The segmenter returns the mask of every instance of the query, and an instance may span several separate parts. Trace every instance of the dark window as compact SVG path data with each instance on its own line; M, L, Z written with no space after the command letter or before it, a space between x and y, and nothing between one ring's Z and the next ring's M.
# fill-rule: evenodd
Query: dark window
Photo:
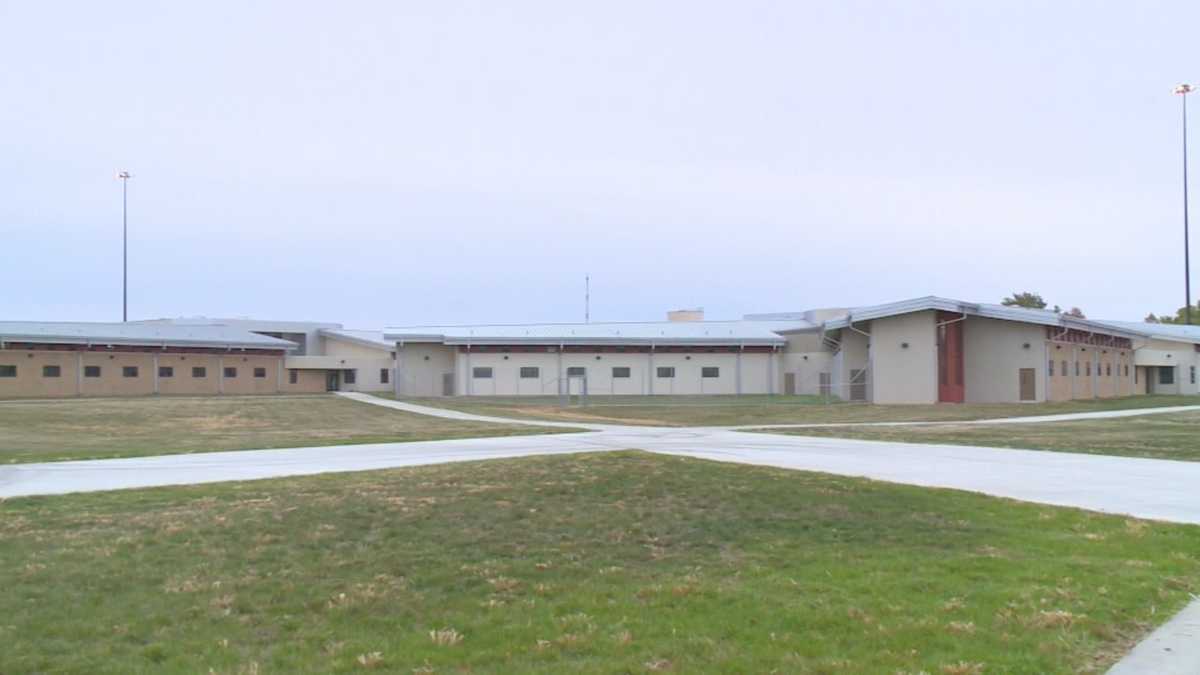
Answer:
M1062 365L1061 372L1062 376L1066 376L1069 375L1068 364L1067 360L1061 360L1061 367Z
M389 378L390 374L388 369L384 368L385 369L380 369L380 383L385 384L389 383Z
M137 366L123 366L122 369L122 376L125 378L135 378L139 376L139 371Z
M192 367L192 378L206 378L207 376L206 367Z
M223 372L223 378L236 378L238 372L236 367L224 367Z
M101 375L101 366L85 366L84 371L84 376L87 378L99 378Z
M356 384L356 370L352 369L344 370L344 382L347 384Z
M1092 372L1091 363L1090 361L1085 363L1085 368L1086 372L1084 373L1088 376L1091 376Z
M17 376L17 366L13 365L0 365L0 377L12 378Z
M675 367L657 367L657 378L675 378Z
M612 377L616 379L629 378L631 377L631 367L612 367Z
M298 374L297 370L293 369L289 369L289 384L298 384Z
M1197 370L1196 366L1190 366L1190 384L1196 384L1197 380Z
M702 371L701 374L702 378L719 378L719 367L702 367Z
M1128 365L1124 365L1124 376L1127 377L1129 376L1129 369Z
M472 371L473 378L478 379L491 379L493 375L493 369L490 367L474 367Z
M43 377L50 378L59 378L61 375L61 368L57 365L45 365L43 368Z
M586 377L586 367L581 367L576 366L574 367L567 367L567 377Z
M267 375L267 369L264 367L255 367L253 370L253 376L256 378L265 378Z
M1105 364L1105 372L1106 376L1110 376L1112 375L1112 371L1111 364Z
M174 375L173 367L167 366L160 366L158 372L160 378L172 378Z
M1051 359L1048 363L1048 376L1054 376L1055 370L1054 365L1055 361Z
M519 374L520 378L525 379L536 379L540 378L540 371L538 367L520 367Z
M1173 367L1158 367L1159 375L1159 383L1163 385L1171 385L1175 383L1175 371Z
M1075 374L1077 377L1081 374L1080 363L1079 361L1075 361Z

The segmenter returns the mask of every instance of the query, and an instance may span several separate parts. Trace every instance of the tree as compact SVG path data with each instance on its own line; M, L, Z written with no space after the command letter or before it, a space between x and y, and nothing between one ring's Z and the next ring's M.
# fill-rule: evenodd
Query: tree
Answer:
M1001 304L1005 306L1038 309L1045 309L1047 305L1046 301L1039 294L1030 292L1015 292L1009 297L1004 298Z
M1087 318L1083 311L1078 307L1072 307L1067 313L1066 311L1066 316L1070 316L1076 318L1083 319Z
M1150 323L1173 324L1186 324L1185 313L1185 307L1181 307L1176 310L1173 316L1168 314L1158 315L1151 313L1145 318L1145 322ZM1200 303L1197 303L1197 307L1192 309L1191 325L1200 325Z

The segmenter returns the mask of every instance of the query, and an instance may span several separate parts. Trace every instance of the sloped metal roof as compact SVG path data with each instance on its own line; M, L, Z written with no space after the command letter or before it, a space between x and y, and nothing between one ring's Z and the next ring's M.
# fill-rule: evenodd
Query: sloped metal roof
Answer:
M293 342L257 334L237 327L218 325L185 325L154 323L22 322L0 322L0 342L19 342L67 344L195 347L240 349L245 348L287 350L296 346Z
M504 325L399 327L385 329L383 338L393 341L416 342L438 342L448 344L619 344L659 345L678 344L701 345L777 345L785 343L785 339L760 322L736 321L706 321L702 322L651 322L577 323Z
M1200 325L1161 324L1138 322L1103 320L1095 320L1094 323L1126 330L1137 332L1143 335L1157 339L1181 341L1200 345Z
M395 348L395 342L386 340L382 330L374 330L342 329L320 329L319 334L324 336L382 349L391 350Z

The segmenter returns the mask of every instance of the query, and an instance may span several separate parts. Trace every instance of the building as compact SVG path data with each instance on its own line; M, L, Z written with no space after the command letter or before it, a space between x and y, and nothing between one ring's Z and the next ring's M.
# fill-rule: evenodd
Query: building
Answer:
M749 315L737 321L704 321L701 309L674 311L666 322L402 327L376 331L347 329L337 323L188 318L114 324L0 323L0 398L111 395L391 391L401 396L657 395L812 395L882 404L1040 402L1150 394L1198 394L1200 327L1082 319L1050 312L929 296L874 306Z
M1200 351L1200 327L1081 319L1057 313L930 296L875 306L750 315L737 322L711 322L671 313L669 322L418 327L386 329L384 339L395 344L399 372L394 389L401 396L547 395L585 391L590 395L733 394L820 395L879 404L1036 402L1123 396L1151 393L1196 394Z

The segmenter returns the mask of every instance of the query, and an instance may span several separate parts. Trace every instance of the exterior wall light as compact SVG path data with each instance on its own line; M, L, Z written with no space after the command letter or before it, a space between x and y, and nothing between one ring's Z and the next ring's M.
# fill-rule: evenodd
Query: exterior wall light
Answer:
M902 342L900 346L901 346L902 349L908 349L909 347L909 343L907 342Z
M1027 342L1023 344L1023 349L1025 349L1027 350L1031 348L1031 344Z

